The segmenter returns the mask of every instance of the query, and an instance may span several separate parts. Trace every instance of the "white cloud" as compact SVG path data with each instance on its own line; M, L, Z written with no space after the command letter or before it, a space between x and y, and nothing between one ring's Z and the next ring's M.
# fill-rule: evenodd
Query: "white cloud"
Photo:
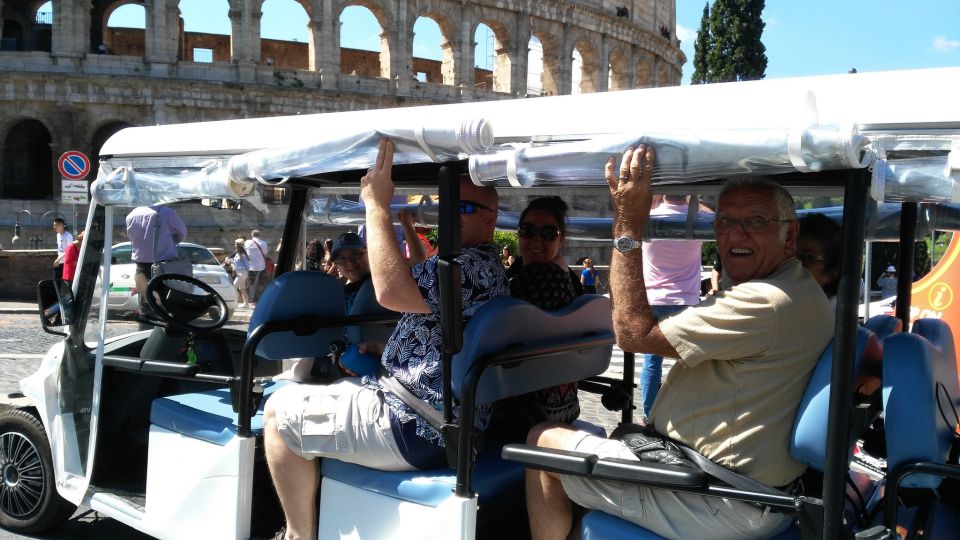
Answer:
M937 36L933 41L933 45L934 49L940 52L952 52L960 48L960 40L950 39L944 36Z
M678 23L676 27L676 35L681 41L686 42L692 42L696 37L696 32Z

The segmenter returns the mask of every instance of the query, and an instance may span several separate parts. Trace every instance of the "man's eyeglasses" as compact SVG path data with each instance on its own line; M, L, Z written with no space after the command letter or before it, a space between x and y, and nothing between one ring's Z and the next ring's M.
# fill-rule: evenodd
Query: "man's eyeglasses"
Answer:
M332 261L337 265L341 265L349 263L357 264L361 261L363 256L366 255L366 251L358 250L351 253L338 255L339 256Z
M802 263L825 262L825 258L823 256L808 252L797 252L796 256Z
M529 239L533 238L537 235L538 231L540 236L544 241L552 241L558 238L560 231L558 227L553 225L544 225L538 228L537 226L531 223L521 223L518 228L518 235L522 238Z
M489 211L493 211L493 209L487 206L477 202L466 200L459 200L459 211L461 215L470 215L476 213L478 209L484 209Z
M760 216L755 216L741 219L735 219L727 217L721 217L717 218L713 221L714 227L717 232L724 233L728 232L736 225L740 225L745 231L757 233L765 231L771 224L778 223L786 223L793 220L787 219L770 219Z

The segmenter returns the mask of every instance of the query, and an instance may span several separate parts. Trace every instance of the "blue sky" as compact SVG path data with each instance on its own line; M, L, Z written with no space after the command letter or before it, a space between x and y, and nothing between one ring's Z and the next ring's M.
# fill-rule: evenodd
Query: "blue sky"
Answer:
M862 72L917 68L960 66L960 1L956 0L871 0L866 2L850 0L767 0L762 17L766 24L762 37L768 60L766 78L775 78L843 73L854 67ZM677 0L677 34L688 60L684 67L684 84L688 84L692 70L693 48L705 1Z
M767 0L763 15L766 25L763 35L768 57L767 78L843 73L856 67L860 72L915 68L960 66L960 0L872 0L868 2L849 0ZM292 0L265 0L261 36L269 38L307 42L306 13ZM186 30L224 34L230 34L226 0L181 0L180 7L184 18ZM369 10L349 6L342 15L342 46L376 51L379 47L379 27ZM688 60L683 69L683 82L687 85L692 69L693 47L704 4L702 0L677 0L677 34ZM420 18L415 25L414 56L439 59L440 31L432 20ZM143 27L143 7L127 4L116 11L110 23L120 26Z

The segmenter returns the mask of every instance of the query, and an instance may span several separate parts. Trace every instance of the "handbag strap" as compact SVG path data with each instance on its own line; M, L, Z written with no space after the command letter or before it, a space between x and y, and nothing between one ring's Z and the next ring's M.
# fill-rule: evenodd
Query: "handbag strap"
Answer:
M253 238L252 239L252 240L257 247L261 254L264 260L265 263L267 258L267 257L264 252L257 239Z

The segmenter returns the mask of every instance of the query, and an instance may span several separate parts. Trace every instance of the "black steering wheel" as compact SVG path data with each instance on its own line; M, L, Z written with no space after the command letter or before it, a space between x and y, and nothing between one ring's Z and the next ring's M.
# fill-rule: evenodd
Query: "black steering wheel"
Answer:
M229 314L226 302L211 286L193 277L176 274L162 274L150 279L146 289L146 301L157 317L166 322L193 332L204 332L218 329L226 323Z

